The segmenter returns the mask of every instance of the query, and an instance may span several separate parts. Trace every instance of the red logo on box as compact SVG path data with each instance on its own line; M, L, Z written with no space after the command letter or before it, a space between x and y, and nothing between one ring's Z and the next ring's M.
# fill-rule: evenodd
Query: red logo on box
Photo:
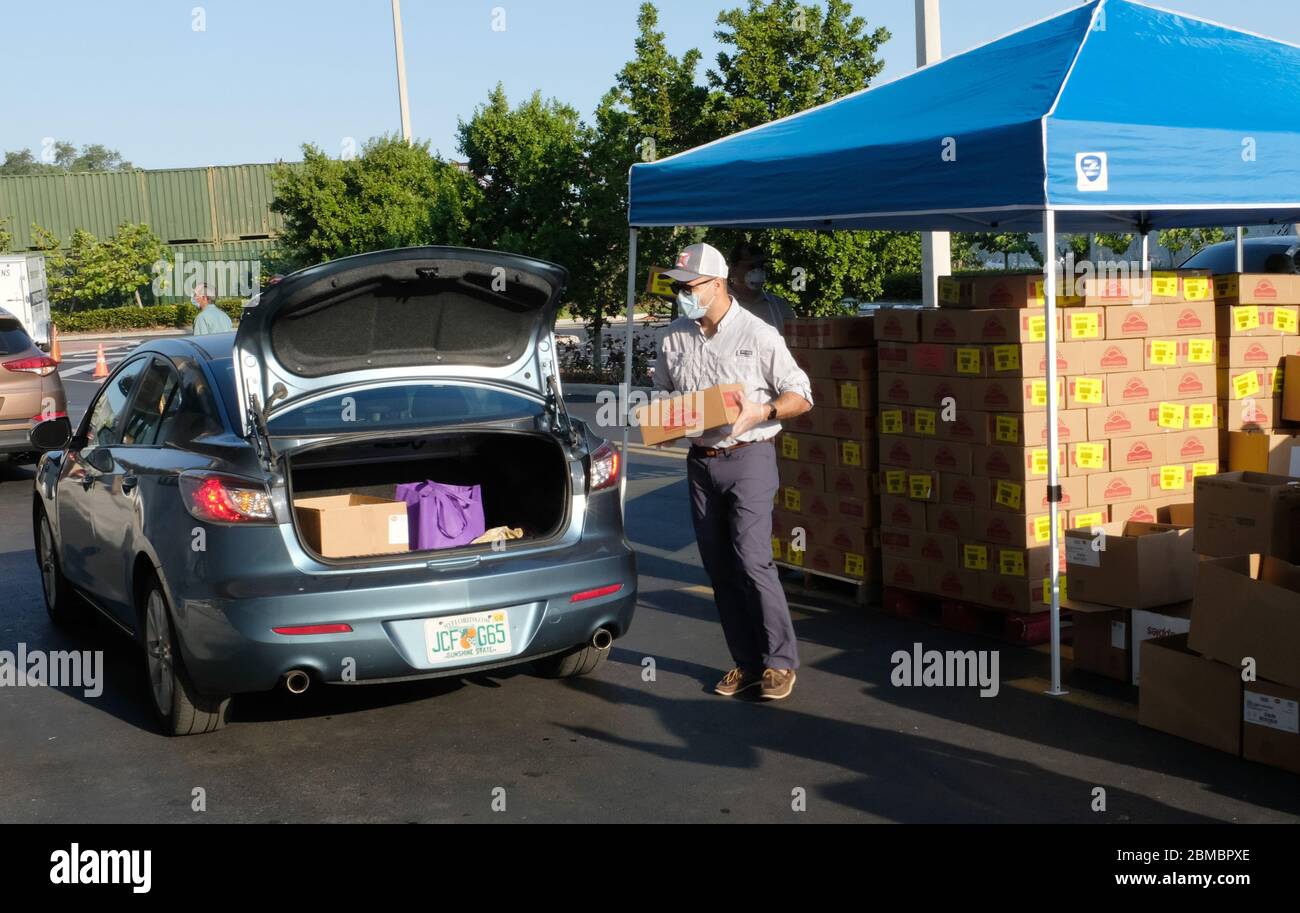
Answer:
M1124 498L1131 497L1132 493L1131 487L1121 479L1111 480L1104 492L1104 498L1107 500L1120 500Z
M1138 334L1144 334L1149 331L1149 327L1148 323L1143 316L1135 312L1131 312L1125 318L1121 326L1121 331L1125 333Z
M1113 346L1106 351L1101 360L1101 365L1106 367L1121 366L1127 367L1129 361L1121 349Z
M1176 324L1179 329L1202 329L1202 322L1194 309L1187 309L1181 313Z
M1254 343L1249 346L1244 355L1244 359L1248 362L1268 362L1270 359L1268 351L1258 343Z
M1184 444L1180 451L1180 456L1185 457L1192 457L1204 455L1205 451L1205 445L1197 438L1193 437L1189 437Z
M1275 299L1279 296L1276 288L1270 280L1265 279L1259 281L1255 287L1254 293L1255 297L1262 298Z
M901 584L915 584L915 579L911 572L909 567L905 565L899 565L894 569L893 582Z
M1122 398L1126 400L1143 400L1150 396L1149 388L1137 378L1130 380L1122 392Z
M1114 432L1131 430L1131 423L1123 412L1116 412L1111 414L1104 424L1104 430L1107 432Z
M1143 464L1151 462L1153 454L1149 447L1144 443L1139 441L1133 444L1130 448L1126 457L1126 462L1130 464Z

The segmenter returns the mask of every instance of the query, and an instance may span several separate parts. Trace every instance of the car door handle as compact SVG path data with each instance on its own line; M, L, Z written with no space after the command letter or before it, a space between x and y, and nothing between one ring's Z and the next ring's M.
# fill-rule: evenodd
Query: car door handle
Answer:
M83 474L81 481L83 489L87 491L94 485L96 479L97 478L89 474Z
M121 489L124 494L130 493L132 491L137 487L138 479L135 475L126 475L122 477L121 484Z

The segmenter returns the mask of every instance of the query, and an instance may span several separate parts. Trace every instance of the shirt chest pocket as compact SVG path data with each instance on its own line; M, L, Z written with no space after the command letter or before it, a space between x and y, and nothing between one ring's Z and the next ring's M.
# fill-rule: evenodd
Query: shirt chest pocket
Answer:
M762 374L757 354L752 348L741 348L718 353L712 356L710 365L711 383L736 383L745 384L750 387L762 386Z

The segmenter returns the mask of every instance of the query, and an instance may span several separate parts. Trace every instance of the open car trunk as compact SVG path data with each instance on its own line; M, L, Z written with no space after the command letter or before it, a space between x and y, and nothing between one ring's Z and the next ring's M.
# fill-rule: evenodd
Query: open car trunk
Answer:
M559 536L568 526L570 498L569 464L559 441L546 433L469 429L440 431L381 439L345 441L288 454L290 507L309 499L338 495L356 495L395 501L398 484L431 481L455 485L480 485L485 529L503 526L522 530L522 538L508 539L507 547L540 542ZM492 549L491 542L420 551L413 539L406 550L411 554L434 555ZM293 511L300 542L310 551L319 554L305 534L301 511ZM368 557L372 552L348 557Z

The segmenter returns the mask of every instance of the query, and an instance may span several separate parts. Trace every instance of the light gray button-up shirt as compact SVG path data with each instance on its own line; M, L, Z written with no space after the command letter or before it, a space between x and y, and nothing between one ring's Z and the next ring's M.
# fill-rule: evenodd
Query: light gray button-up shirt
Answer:
M746 399L762 404L769 403L785 392L795 392L812 404L809 376L795 362L780 332L744 308L733 298L713 336L707 338L696 321L683 317L675 320L661 332L658 340L654 384L659 395L700 390L724 383L742 383ZM690 439L693 444L706 447L728 447L740 442L771 439L781 430L780 421L763 421L739 436L730 436L730 426L708 430Z

